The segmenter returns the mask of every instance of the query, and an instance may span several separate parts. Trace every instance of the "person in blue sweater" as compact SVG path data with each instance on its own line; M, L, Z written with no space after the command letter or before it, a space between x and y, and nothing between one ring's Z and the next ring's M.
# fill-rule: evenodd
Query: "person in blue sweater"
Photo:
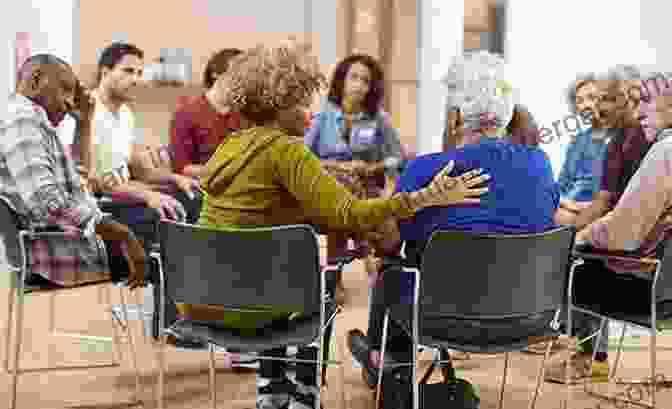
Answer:
M386 224L378 236L377 249L384 254L382 270L384 278L374 289L370 312L368 335L357 329L349 331L348 342L353 356L362 365L366 381L371 386L375 383L382 333L382 323L387 301L399 299L404 304L411 304L413 284L387 267L397 264L401 244L405 243L405 257L412 262L418 264L424 248L432 233L439 229L461 230L488 233L514 234L542 232L555 227L554 216L560 202L560 193L547 155L538 145L513 143L503 130L512 119L514 105L511 97L501 90L503 61L499 56L483 52L463 55L454 62L446 81L451 91L447 108L457 106L464 125L464 145L455 149L421 156L410 163L399 178L397 184L397 191L412 191L428 183L437 172L453 160L454 166L451 173L458 174L466 170L479 169L490 176L487 193L480 197L480 203L423 209L406 221ZM409 362L412 357L410 340L401 329L390 325L390 355L385 357L386 362ZM517 321L511 325L528 327L530 334L538 333L540 327L548 326L554 317L554 313ZM452 324L442 319L437 319L433 328L444 332ZM489 337L507 337L506 330L493 328L487 332ZM487 78L465 83L462 79L467 72L477 78L479 73ZM473 327L474 337L482 337L482 328ZM432 331L432 324L423 324L423 332ZM493 71L496 77L488 79L487 75Z
M601 97L601 91L598 86L598 78L593 74L584 74L578 76L569 86L567 94L570 111L581 116L584 123L588 123L589 127L581 130L575 135L567 148L564 161L558 179L561 197L560 208L556 217L556 222L565 225L572 225L576 217L582 210L589 206L594 194L599 191L604 159L606 158L607 144L606 137L607 131L604 127L604 119L597 108Z

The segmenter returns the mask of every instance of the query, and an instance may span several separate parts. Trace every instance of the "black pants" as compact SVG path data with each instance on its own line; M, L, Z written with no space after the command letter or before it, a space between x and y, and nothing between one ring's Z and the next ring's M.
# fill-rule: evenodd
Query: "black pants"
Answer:
M261 361L258 376L271 379L279 379L285 376L285 372L288 366L286 362L270 360L271 361ZM316 364L302 363L296 364L296 380L302 384L308 386L316 386ZM326 274L326 286L330 301L327 304L325 318L328 320L334 314L336 307L335 302L333 302L335 293L337 273L336 271L328 271ZM317 360L317 348L310 346L299 346L296 358L300 360ZM333 331L333 321L325 328L324 339L324 344L322 357L324 361L328 360L330 355L330 342ZM261 354L276 357L286 357L286 348L284 347L265 351ZM322 369L322 381L325 382L327 364L325 363ZM275 323L275 327L282 326L290 323Z
M158 212L143 205L130 204L123 201L103 201L100 205L102 211L110 214L119 222L128 226L143 244L146 253L149 254L153 245L158 242L158 227L160 220L160 216ZM189 198L184 192L178 191L172 195L185 207L187 215L187 223L193 224L197 222L200 212L202 197L198 192L194 199ZM150 273L146 280L153 284L154 309L155 313L153 319L153 337L159 337L159 321L158 316L160 296L158 282L159 282L158 271L150 259L151 266L146 270ZM177 309L172 299L166 299L166 328L177 320Z

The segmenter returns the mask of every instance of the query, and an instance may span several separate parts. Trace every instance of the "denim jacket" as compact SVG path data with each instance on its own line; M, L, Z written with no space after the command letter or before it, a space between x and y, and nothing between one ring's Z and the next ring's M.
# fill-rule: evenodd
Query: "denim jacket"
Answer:
M601 140L593 139L592 135L593 129L586 129L576 135L575 139L569 145L567 149L564 163L559 175L558 182L562 198L578 201L591 201L594 193L599 190L602 171L602 164L605 158L607 145L605 140Z
M372 162L394 160L400 163L403 158L401 145L398 131L390 125L386 113L379 111L374 117L365 113L354 115L349 144L342 136L345 125L345 119L342 110L332 102L327 102L322 112L314 116L311 126L307 131L304 139L305 143L320 159L339 160L346 161L356 159ZM385 172L396 178L398 171L392 167Z

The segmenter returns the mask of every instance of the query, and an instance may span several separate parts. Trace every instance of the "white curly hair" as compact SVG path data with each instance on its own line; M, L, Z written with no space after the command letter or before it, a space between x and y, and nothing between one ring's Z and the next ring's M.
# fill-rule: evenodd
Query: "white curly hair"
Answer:
M494 114L497 128L503 128L510 122L513 111L513 89L508 80L505 59L500 55L481 50L464 53L453 58L447 72L442 79L442 83L448 88L448 94L446 105L447 111L457 108L461 110L465 120L465 127L479 128L476 118L481 114L486 113Z

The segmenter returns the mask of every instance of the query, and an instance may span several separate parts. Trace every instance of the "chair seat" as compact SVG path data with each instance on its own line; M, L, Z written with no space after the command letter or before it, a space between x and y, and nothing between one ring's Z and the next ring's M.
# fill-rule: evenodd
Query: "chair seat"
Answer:
M440 346L447 349L451 349L469 353L496 354L510 352L521 351L530 346L532 337L538 337L551 340L560 334L550 329L545 333L535 334L531 337L527 337L519 339L514 339L506 340L502 339L500 343L495 343L489 342L480 344L474 343L474 339L463 339L459 338L451 339L447 339L422 335L420 337L420 343L424 345L436 346Z
M289 345L304 345L312 343L319 338L320 318L318 314L314 317L300 320L285 330L272 330L272 336L242 336L235 330L227 330L185 320L180 320L171 326L171 330L188 337L192 337L231 349L237 349L243 352L261 352L273 348Z
M574 306L586 310L592 311L602 316L607 317L612 320L622 321L643 327L651 328L651 314L647 311L639 311L635 310L625 311L622 308L619 312L614 308L610 308L604 305L584 302L585 303L575 303ZM672 301L663 301L657 303L657 318L659 330L661 329L662 321L672 319Z
M106 283L111 283L112 281L108 279L91 282L84 283L72 286L65 287L52 283L45 279L40 276L35 276L24 283L24 294L46 292L64 290L79 288L98 285Z
M550 312L534 319L524 317L512 319L502 319L478 322L471 320L464 320L464 326L460 321L450 317L438 319L446 321L440 330L441 336L435 336L436 330L428 330L424 329L427 318L421 320L419 327L420 331L419 343L423 345L436 346L472 353L478 353L493 354L523 350L533 343L538 343L533 339L549 339L558 337L561 333L545 325L556 312ZM408 316L409 311L407 307L398 305L390 307L390 313L393 320L411 337L411 333ZM433 327L436 328L437 320L433 319ZM473 336L476 331L481 336ZM515 333L514 337L508 336Z

